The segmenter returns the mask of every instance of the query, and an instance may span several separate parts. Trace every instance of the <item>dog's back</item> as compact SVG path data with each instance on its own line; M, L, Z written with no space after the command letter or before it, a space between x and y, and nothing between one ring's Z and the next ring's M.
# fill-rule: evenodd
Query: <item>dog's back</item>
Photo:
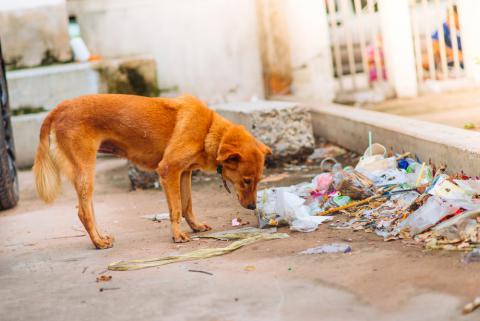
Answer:
M36 178L37 190L40 196L47 202L53 201L58 193L60 184L60 172L72 179L76 172L74 168L93 163L97 151L112 153L129 159L141 167L155 171L177 123L178 110L182 109L195 108L205 109L205 113L198 113L200 117L204 114L208 117L211 112L202 102L191 96L186 95L175 99L161 98L154 98L126 95L102 94L84 96L62 102L49 114L42 125L39 144L33 169Z

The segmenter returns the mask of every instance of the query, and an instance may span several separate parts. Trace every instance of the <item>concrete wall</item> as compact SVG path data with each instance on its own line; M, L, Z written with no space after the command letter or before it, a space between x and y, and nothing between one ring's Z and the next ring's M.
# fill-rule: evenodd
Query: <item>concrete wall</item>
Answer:
M399 0L393 1L383 0L379 0L378 3L380 15L380 25L382 32L382 37L383 49L389 82L395 90L397 97L414 97L418 95L417 84L417 75L415 61L410 14L410 1L406 0Z
M17 116L11 118L13 130L16 156L16 163L19 168L26 168L32 166L39 141L39 134L42 123L48 113L45 113Z
M270 96L290 94L299 99L306 99L327 102L332 101L335 95L329 32L324 2L316 0L257 0L262 58L265 81L267 92Z
M289 30L288 35L288 41L290 45L291 62L293 74L292 93L297 99L304 99L315 100L319 102L331 102L335 96L332 60L330 45L330 38L324 1L312 0L288 0L285 6Z
M246 100L254 96L263 97L262 73L258 46L256 14L254 0L227 1L223 0L157 0L69 0L68 4L70 12L77 15L83 37L93 53L108 57L116 57L147 53L156 58L160 89L174 88L181 92L186 91L212 102L227 100Z
M459 16L462 33L462 40L463 54L467 76L470 82L475 85L480 85L480 41L478 41L478 33L480 29L480 1L476 0L459 0L458 3Z
M70 49L68 31L67 27L68 21L65 0L0 0L0 36L2 43L3 55L7 65L13 68L20 68L67 61L72 58Z

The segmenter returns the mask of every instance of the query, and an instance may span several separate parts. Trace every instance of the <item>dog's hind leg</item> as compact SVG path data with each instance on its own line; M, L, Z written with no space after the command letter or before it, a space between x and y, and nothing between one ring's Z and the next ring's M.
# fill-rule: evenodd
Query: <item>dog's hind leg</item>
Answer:
M101 249L109 248L113 246L113 238L108 235L103 235L98 232L94 213L93 204L94 178L97 146L91 141L65 135L58 135L58 139L59 146L63 153L69 168L68 175L77 193L78 201L78 215L80 220L84 226L92 241L96 248Z
M78 216L84 226L96 248L101 249L109 248L113 246L113 237L106 235L102 235L98 232L93 207L93 200L94 168L88 166L87 168L79 169L73 183L77 192L78 200Z
M192 171L187 171L182 172L181 179L181 194L182 210L182 214L191 228L195 232L199 232L206 231L211 229L211 227L205 224L198 222L192 210L191 189L191 181Z

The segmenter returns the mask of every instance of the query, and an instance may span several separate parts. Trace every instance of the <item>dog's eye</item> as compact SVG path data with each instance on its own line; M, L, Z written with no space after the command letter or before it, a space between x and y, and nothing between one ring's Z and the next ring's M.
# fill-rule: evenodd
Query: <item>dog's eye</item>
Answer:
M246 185L250 185L252 181L251 179L243 179L244 184Z

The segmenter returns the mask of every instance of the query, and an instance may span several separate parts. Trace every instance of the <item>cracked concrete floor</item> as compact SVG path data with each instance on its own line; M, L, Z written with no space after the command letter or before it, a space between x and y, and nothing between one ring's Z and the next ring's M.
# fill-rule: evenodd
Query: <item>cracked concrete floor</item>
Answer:
M460 312L463 304L480 294L479 264L462 264L460 253L426 252L416 247L409 247L399 242L385 243L375 235L345 230L333 230L324 225L316 232L304 234L292 233L288 239L267 241L254 244L227 255L199 261L174 264L161 267L129 272L105 272L107 264L121 259L148 258L205 247L222 246L222 241L205 240L179 245L171 243L168 223L155 223L139 217L146 214L165 212L167 207L163 193L159 191L129 191L124 160L99 160L97 173L95 201L97 217L100 229L113 234L117 240L113 249L95 250L83 231L76 214L74 193L69 184L64 184L62 196L52 205L45 205L36 198L31 171L20 172L21 194L22 200L16 209L0 212L0 314L3 320L255 320L479 320L480 310L464 317ZM255 217L222 189L215 176L209 181L201 180L194 184L194 208L200 217L218 230L229 229L231 219L237 216L254 223ZM349 240L353 253L309 256L296 254L302 250L319 244ZM112 275L112 281L96 284L96 277L102 274ZM208 271L214 275L188 272L190 269ZM253 271L244 270L249 264L255 267ZM100 293L100 287L108 288Z

